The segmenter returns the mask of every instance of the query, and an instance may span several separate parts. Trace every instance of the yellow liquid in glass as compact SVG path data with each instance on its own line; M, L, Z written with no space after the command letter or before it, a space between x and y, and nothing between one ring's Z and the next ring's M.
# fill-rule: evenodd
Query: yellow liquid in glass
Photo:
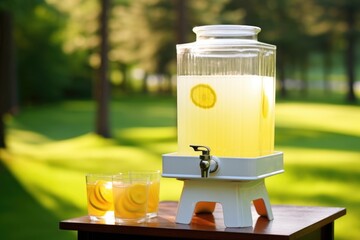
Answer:
M160 185L160 181L154 181L150 183L149 188L149 192L148 207L147 212L152 213L156 213L158 212L159 202L159 195Z
M271 154L274 150L274 116L275 94L275 85L274 78L251 75L214 75L210 76L178 76L177 86L178 132L178 154L197 155L189 145L203 145L211 147L211 155L235 157L254 157Z
M148 193L148 184L135 183L133 184L117 186L113 186L114 199L114 203L115 207L114 209L115 217L120 218L125 220L128 219L136 219L145 218L146 214L147 207Z
M95 183L87 184L87 200L88 214L91 216L104 217L108 211L113 211L113 199L112 184L113 183L100 180Z

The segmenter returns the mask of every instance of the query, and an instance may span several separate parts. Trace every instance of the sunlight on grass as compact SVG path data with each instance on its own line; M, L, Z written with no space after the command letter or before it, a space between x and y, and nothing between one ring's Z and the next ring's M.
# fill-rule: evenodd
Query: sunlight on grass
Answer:
M349 194L353 197L351 201L360 201L360 192L356 190L358 184L360 173L359 167L357 167L359 159L359 154L350 153L346 153L338 151L320 151L316 154L312 154L313 151L305 149L297 149L285 148L284 151L285 169L285 173L269 179L269 188L271 192L279 196L279 202L283 196L283 198L300 195L306 198L315 194L335 195L338 198L345 198L344 202ZM284 184L285 182L291 186L284 193ZM314 200L317 200L315 196Z
M29 192L43 205L60 216L64 215L63 211L58 204L59 200L71 204L84 215L86 214L85 181L85 174L91 172L114 174L120 172L132 170L138 170L161 169L161 155L163 151L175 149L174 141L176 132L174 127L154 128L147 128L141 127L120 131L118 137L127 141L142 143L142 147L118 144L115 138L111 140L102 138L94 134L88 134L74 138L55 142L49 140L45 141L41 135L21 130L12 130L9 139L11 146L11 152L6 159L13 155L10 160L4 162ZM179 199L182 183L174 179L162 179L161 190L161 200L174 200ZM34 140L22 137L30 135L43 140L34 144ZM169 143L168 139L172 139L172 143Z
M60 216L67 209L62 209L60 203L64 201L70 205L73 205L75 209L83 209L85 192L82 181L80 181L80 173L78 172L56 167L46 164L42 161L33 160L28 157L15 156L17 158L8 158L5 162L8 168L17 176L19 181L25 188L32 195L43 205ZM75 193L73 189L77 189Z
M174 127L160 127L152 128L138 127L136 128L130 128L122 130L117 134L117 137L121 139L126 139L140 142L145 141L149 142L149 140L152 141L159 141L174 140L176 136L176 128Z
M359 165L360 155L360 110L358 106L348 106L324 104L296 103L283 103L277 105L276 111L277 137L278 144L275 149L284 152L285 173L268 179L267 184L272 203L311 205L336 206L347 208L347 215L335 222L335 239L356 239L360 232L360 223L358 219L360 212L360 193L358 189L360 181L360 169ZM351 228L353 231L346 230Z
M0 150L0 159L26 190L43 206L61 219L73 217L86 214L85 174L91 172L114 173L131 170L161 169L161 154L177 151L174 104L159 100L159 105L153 98L150 103L145 101L113 102L113 120L122 119L114 122L113 139L105 139L89 132L83 122L93 111L92 103L82 101L65 103L58 106L38 109L32 116L31 111L17 117L8 119L9 130L7 138L9 150ZM360 169L359 165L360 155L360 108L356 106L347 106L324 104L296 103L279 103L276 109L276 150L284 152L285 173L267 179L267 186L272 204L289 204L346 207L348 212L346 216L336 221L336 240L355 239L360 235L360 222L357 218L360 214L360 194L358 190L360 179ZM183 182L170 178L161 178L161 200L179 200ZM61 112L61 118L57 123L57 117L50 119L43 116L55 115L55 112ZM138 112L142 112L142 118L138 118ZM63 137L71 135L77 133L76 137ZM73 122L73 114L77 114Z
M283 126L295 126L299 128L309 128L334 132L358 136L360 136L360 113L359 106L346 106L326 104L293 103L281 103L276 106L276 124Z
M318 149L315 150L311 149L300 148L288 147L278 147L278 150L284 151L284 160L285 164L293 164L310 165L314 167L326 166L332 168L346 168L350 170L355 170L359 171L360 169L354 168L358 164L354 164L359 161L360 155L360 148L358 152L347 151L343 151L327 149L328 150Z
M30 147L32 147L31 144L40 144L45 143L50 141L51 140L40 134L30 131L20 130L10 129L10 133L8 136L10 137L8 137L11 142L12 139L16 140L14 142L16 145L17 143L19 147L24 147L24 151Z
M292 148L284 147L280 149L284 152L285 173L267 179L267 185L272 203L290 204L297 205L315 205L342 207L347 207L347 215L336 222L335 229L336 239L355 239L358 234L345 229L359 229L360 225L358 218L360 210L360 193L358 189L360 178L360 170L359 166L360 152L353 152L329 150L297 148Z

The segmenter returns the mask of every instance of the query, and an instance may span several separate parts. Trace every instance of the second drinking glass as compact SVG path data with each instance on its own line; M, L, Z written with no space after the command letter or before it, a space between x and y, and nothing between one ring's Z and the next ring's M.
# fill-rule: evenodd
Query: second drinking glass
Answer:
M145 222L147 215L147 207L149 195L150 178L149 174L142 172L131 172L127 173L123 173L113 176L113 186L114 206L115 222L119 224L130 223L138 223Z

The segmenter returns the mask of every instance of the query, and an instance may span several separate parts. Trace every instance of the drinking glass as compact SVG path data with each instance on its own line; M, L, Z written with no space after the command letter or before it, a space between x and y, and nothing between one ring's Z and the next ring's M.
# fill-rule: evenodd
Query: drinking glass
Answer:
M150 179L149 174L141 172L130 172L114 175L112 180L113 184L114 211L115 217L115 223L119 224L132 223L141 223L146 221L147 208L149 193Z
M160 170L155 170L157 171L145 171L144 174L148 174L150 183L149 190L149 194L147 210L147 217L150 218L156 217L158 214L159 202L160 182L161 175Z
M87 203L88 213L91 221L97 221L113 219L114 213L113 199L112 184L112 175L98 174L86 174L87 199Z

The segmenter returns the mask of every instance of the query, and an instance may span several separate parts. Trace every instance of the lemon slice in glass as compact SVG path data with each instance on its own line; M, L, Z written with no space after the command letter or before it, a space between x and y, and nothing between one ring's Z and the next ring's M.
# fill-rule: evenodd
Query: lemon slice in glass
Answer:
M94 191L92 191L89 196L89 202L92 207L96 210L102 212L97 214L101 215L104 214L103 211L107 211L108 210L110 206L106 203L105 203L98 199L98 197L96 196Z
M201 108L205 108L206 109L211 108L215 105L216 101L216 94L212 87L210 85L206 84L198 84L191 89L191 99L193 103L197 106Z
M103 180L99 180L96 184L95 189L94 189L96 197L100 200L99 201L106 203L111 203L113 202L112 189L110 184Z
M144 184L134 184L128 189L128 193L129 197L133 203L141 205L142 204L146 203L147 197L147 186Z

